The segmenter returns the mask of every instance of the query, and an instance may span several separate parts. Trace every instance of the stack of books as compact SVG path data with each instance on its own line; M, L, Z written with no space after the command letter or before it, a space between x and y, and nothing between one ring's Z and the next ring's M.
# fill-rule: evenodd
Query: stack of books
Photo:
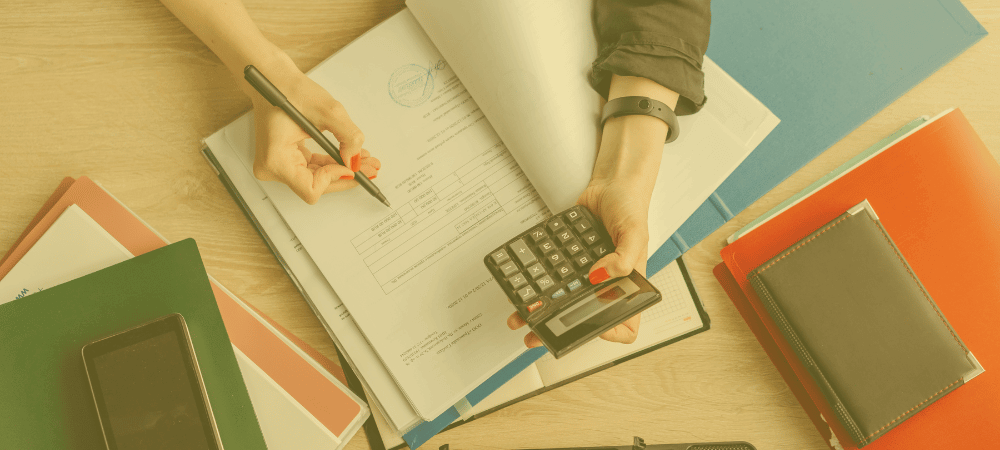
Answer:
M731 236L715 275L825 440L833 449L932 448L978 447L1000 440L996 419L1000 416L1000 377L996 368L1000 361L1000 344L994 326L1000 318L1000 283L996 283L1000 257L1000 167L958 109L934 117L918 119L865 151ZM814 231L865 199L873 206L881 223L898 249L899 257L925 289L926 298L918 297L919 302L937 304L926 317L944 321L953 329L943 342L972 350L968 362L985 369L957 379L955 383L927 395L888 419L883 427L860 433L856 412L865 410L864 399L844 404L863 386L918 358L896 360L898 343L924 342L933 332L923 321L908 318L906 309L893 307L888 315L878 316L880 306L891 299L873 294L884 288L889 279L856 285L840 279L844 297L831 299L816 295L798 302L833 311L821 325L813 324L789 334L789 322L795 321L775 312L773 293L756 284L763 264L776 260L815 235ZM823 345L802 344L801 334L816 336L837 321L836 316L848 308L862 311L850 326L876 328L875 336L847 351L854 339L845 337ZM948 364L940 352L943 347L929 345L919 351L921 358L933 356L933 361L901 375L884 393L903 396L914 393L905 388L949 371L937 369ZM829 379L830 372L843 374L841 364L868 365L886 364L887 368L861 381L839 385ZM835 261L822 262L810 277L834 277ZM847 303L855 296L868 298L861 309ZM883 322L905 320L901 327L880 327ZM803 279L789 287L814 285L816 280ZM858 252L856 264L868 264L871 260ZM883 356L869 360L863 359L877 353Z
M80 354L84 344L169 314L179 313L185 318L222 443L227 448L265 449L342 448L371 414L366 405L346 387L343 370L208 276L193 240L170 244L96 183L87 178L65 179L0 263L0 354L5 362L0 373L6 387L0 398L5 406L3 416L5 446L26 447L104 446Z

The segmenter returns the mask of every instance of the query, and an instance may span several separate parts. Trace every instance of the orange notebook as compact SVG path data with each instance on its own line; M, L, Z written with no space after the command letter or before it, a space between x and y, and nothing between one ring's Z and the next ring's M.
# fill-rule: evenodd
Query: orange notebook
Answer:
M229 336L235 346L302 408L343 446L368 414L359 401L330 381L323 372L309 363L304 354L342 383L347 383L341 368L252 306L232 296L213 279L212 287ZM141 220L102 188L86 177L75 180L66 177L7 254L0 261L0 278L4 278L69 205L76 204L135 256L168 244ZM269 330L268 325L278 333Z
M808 373L769 316L747 280L748 272L865 198L878 210L883 224L951 324L976 355L986 372L913 416L864 449L962 448L1000 445L1000 328L995 324L1000 323L1000 168L959 109L944 113L893 143L743 236L722 250L723 262L714 273L824 437L848 450L856 448Z

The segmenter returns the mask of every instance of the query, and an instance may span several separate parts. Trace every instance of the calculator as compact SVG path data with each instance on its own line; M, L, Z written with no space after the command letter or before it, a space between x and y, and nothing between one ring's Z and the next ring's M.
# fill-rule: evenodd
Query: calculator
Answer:
M635 270L626 277L607 280L597 285L591 285L588 278L589 269L602 256L615 251L611 238L601 222L584 206L577 205L544 221L496 249L485 257L485 264L529 327L557 359L661 300L660 292Z

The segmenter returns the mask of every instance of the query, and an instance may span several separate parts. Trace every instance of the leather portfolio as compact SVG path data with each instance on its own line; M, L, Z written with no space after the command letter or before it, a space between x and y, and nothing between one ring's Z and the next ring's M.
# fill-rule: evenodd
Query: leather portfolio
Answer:
M891 239L869 203L864 201L776 255L753 270L748 278L765 308L819 387L838 419L859 447L867 445L913 415L984 371L941 312Z

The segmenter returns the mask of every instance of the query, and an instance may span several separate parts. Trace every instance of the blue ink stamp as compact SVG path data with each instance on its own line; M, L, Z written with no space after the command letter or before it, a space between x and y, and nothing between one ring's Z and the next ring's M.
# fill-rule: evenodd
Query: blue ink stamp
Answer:
M434 80L432 69L425 68L415 64L409 64L399 68L393 72L389 79L388 86L389 95L394 101L403 106L410 107L415 107L424 103L432 96L434 88Z

